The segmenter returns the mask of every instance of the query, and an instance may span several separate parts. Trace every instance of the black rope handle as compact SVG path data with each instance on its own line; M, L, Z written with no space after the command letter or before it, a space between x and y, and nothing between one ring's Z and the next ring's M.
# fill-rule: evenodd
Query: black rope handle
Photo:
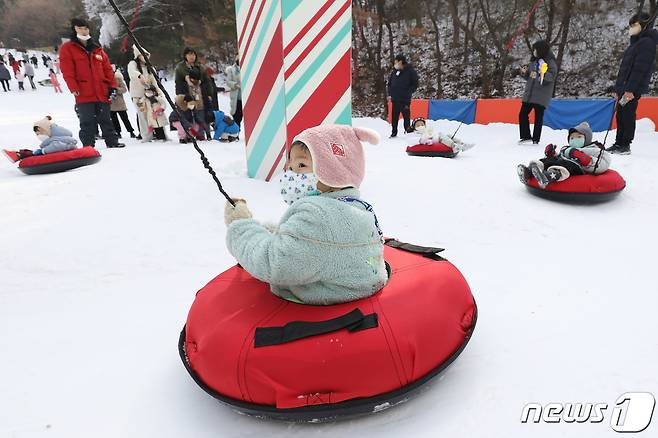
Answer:
M131 29L128 23L117 6L114 0L108 0L115 13L125 28L129 36L140 53L144 58L148 71L155 79L158 86L163 93L167 101L181 121L184 119L177 106L173 101L161 82L160 79L144 49ZM188 137L192 139L193 146L200 156L201 161L205 169L207 169L217 186L220 192L226 199L229 203L235 207L235 203L223 188L221 183L204 152L198 145L195 137L182 122L181 126Z

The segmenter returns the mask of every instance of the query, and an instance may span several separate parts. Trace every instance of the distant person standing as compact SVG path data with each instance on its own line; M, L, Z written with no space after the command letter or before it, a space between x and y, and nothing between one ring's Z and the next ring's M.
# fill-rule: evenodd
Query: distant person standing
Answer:
M123 122L126 129L129 133L131 138L136 138L135 134L127 113L127 106L123 95L129 91L122 73L116 66L112 66L115 72L115 79L117 83L117 91L115 96L112 100L111 107L111 116L117 135L121 138L121 126L119 116Z
M76 112L80 121L80 140L84 146L95 146L95 139L98 125L100 125L107 148L125 147L125 144L119 143L117 134L112 123L110 111L110 96L116 92L116 83L110 62L107 55L97 43L91 39L89 25L86 20L76 18L71 21L71 29L73 33L70 41L63 44L60 50L60 59L63 75L70 91L75 96L76 104Z
M28 79L33 90L36 90L37 88L34 82L35 71L31 63L27 61L24 65L24 69L25 75Z
M543 126L544 112L549 105L554 93L558 69L556 60L547 41L541 40L534 43L532 47L532 55L530 61L530 66L522 66L521 71L521 76L526 79L526 83L519 115L520 144L531 143L536 144L540 143ZM535 119L533 134L530 133L529 113L534 110Z
M34 53L30 59L30 60L35 69L37 69L39 68L39 64L38 59Z
M62 91L61 86L56 73L51 69L49 72L49 76L51 83L55 90L55 93L62 93Z
M403 115L405 132L410 132L411 128L410 113L410 109L412 96L418 87L418 75L412 66L408 64L405 55L399 54L395 57L394 64L394 71L390 74L387 85L388 99L392 104L392 109L391 113L392 117L392 129L391 138L397 137L400 113Z
M18 83L19 89L19 91L25 91L24 87L24 83L25 75L22 70L20 66L21 62L19 60L19 67L15 74L15 77Z
M15 59L11 54L10 56L10 64L12 68L15 78L16 76L20 70L20 66L19 61Z
M630 147L635 135L637 110L641 96L649 91L650 80L653 73L656 54L656 48L658 41L658 31L652 28L651 16L645 12L630 17L629 24L630 45L626 50L624 54L614 88L614 96L617 101L616 110L617 132L615 144L606 150L615 154L627 155L631 153Z
M0 60L0 83L2 86L4 92L12 91L11 90L10 85L11 73L7 68L4 62Z
M230 113L233 119L238 126L241 126L243 116L243 112L241 90L241 73L239 56L236 56L234 63L225 70L227 85L230 92Z

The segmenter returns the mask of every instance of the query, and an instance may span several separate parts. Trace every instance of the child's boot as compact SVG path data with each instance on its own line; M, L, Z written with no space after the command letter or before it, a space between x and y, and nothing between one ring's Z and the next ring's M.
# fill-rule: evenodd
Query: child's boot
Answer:
M517 166L517 173L521 182L525 185L532 176L533 176L531 170L526 166L522 164L521 164Z
M534 178L537 180L538 184L541 188L545 188L550 182L544 171L544 164L540 161L530 161L529 168Z
M565 180L570 177L570 173L565 167L561 166L550 166L546 172L550 182L560 182Z

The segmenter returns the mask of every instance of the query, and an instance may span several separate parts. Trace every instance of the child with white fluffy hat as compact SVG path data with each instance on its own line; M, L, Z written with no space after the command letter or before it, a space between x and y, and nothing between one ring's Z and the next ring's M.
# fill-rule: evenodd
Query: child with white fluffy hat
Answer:
M288 300L306 304L327 305L351 301L371 296L384 287L388 278L383 255L383 237L371 205L360 199L359 188L365 176L365 157L361 141L378 144L380 135L369 129L335 125L327 125L308 129L296 137L291 147L285 171L280 179L282 196L290 206L275 229L271 230L253 219L245 201L236 199L236 208L227 202L225 214L228 249L244 269L256 278L269 283L274 294Z

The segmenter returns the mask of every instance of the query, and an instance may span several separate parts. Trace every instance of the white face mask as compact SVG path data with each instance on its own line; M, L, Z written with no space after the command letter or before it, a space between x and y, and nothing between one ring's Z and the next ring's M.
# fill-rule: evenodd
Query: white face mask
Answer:
M318 181L316 175L313 173L297 173L290 170L286 170L281 175L279 180L281 191L281 196L286 204L291 205L296 201L310 194L316 194Z
M87 41L92 38L91 37L90 35L83 35L77 34L77 38L82 41Z
M39 140L40 141L42 142L50 138L49 136L42 134L38 134L37 137Z

